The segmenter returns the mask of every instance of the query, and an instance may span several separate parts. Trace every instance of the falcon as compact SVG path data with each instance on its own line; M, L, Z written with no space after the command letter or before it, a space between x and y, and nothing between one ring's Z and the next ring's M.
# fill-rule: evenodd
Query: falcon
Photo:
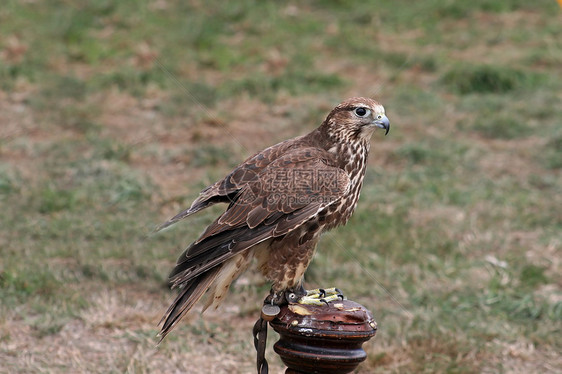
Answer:
M308 134L284 141L252 155L233 170L223 179L204 189L190 207L176 215L157 229L163 229L217 203L228 203L226 210L182 253L170 275L171 288L179 288L179 293L162 318L160 335L163 339L204 295L209 294L203 310L211 306L217 308L226 295L232 282L244 272L255 258L258 268L266 279L272 282L271 293L266 300L275 305L307 301L307 292L303 286L303 276L312 259L320 235L324 232L346 223L356 207L363 181L370 147L370 138L377 127L389 131L390 123L381 104L369 98L358 97L346 100L334 108L319 127Z

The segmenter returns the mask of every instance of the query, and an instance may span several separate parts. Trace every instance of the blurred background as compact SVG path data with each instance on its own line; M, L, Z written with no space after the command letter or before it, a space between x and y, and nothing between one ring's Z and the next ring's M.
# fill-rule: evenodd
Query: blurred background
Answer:
M364 346L370 356L357 373L546 373L561 370L562 296L562 13L556 0L298 1L60 0L6 0L0 9L0 373L103 373L252 373L255 369L251 328L270 285L250 271L239 279L222 308L184 322L156 349L157 322L175 295L166 287L166 278L179 254L220 211L219 207L153 236L154 227L190 204L202 188L220 178L245 157L276 142L309 132L320 124L332 107L349 96L371 96L384 104L393 127L388 137L376 132L359 207L347 226L325 235L307 275L307 287L339 286L348 296L371 309L380 326L377 337ZM270 335L268 355L272 373L282 373L282 366L271 349L275 336Z

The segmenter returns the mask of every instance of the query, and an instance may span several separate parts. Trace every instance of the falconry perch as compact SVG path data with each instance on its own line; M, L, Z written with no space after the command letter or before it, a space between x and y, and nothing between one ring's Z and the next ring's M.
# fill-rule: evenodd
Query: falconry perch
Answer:
M210 306L217 307L225 296L232 282L248 268L253 258L257 259L258 268L265 277L273 283L269 302L276 304L302 302L306 295L303 285L303 276L312 258L321 233L346 223L355 209L361 189L370 147L370 138L376 128L382 128L388 133L390 125L383 106L370 98L351 98L335 107L320 126L309 134L279 143L253 155L238 166L223 179L204 189L190 207L163 224L159 229L167 227L215 203L227 203L228 207L179 258L170 276L171 285L180 289L177 297L164 315L161 336L165 337L177 323L205 293L209 294L205 309Z

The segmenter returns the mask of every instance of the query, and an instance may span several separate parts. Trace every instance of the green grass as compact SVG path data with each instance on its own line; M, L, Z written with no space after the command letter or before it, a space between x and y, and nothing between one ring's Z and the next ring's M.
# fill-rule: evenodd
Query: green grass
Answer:
M558 169L562 168L562 160L561 162L562 154L562 135L556 135L547 141L546 148L543 154L544 161L545 167L552 169Z
M7 2L0 10L0 354L3 362L0 372L190 372L245 373L255 371L250 329L269 286L255 273L246 273L221 311L184 323L155 351L157 322L173 295L165 280L178 255L221 210L216 207L156 236L152 229L190 203L197 193L253 152L284 139L311 131L342 98L359 95L374 96L384 104L393 127L388 137L374 135L371 159L358 209L348 225L324 236L306 278L308 287L335 285L373 311L379 325L378 337L366 346L369 357L358 373L409 372L467 373L488 372L553 372L560 364L562 313L560 256L562 224L561 41L560 10L555 1L351 1L276 2L106 1ZM283 371L271 348L272 336L267 353L274 372Z
M528 73L521 71L510 69L503 66L485 66L456 67L446 73L443 77L443 81L453 89L462 94L477 93L502 93L512 91L518 89L531 89L541 87L547 80L545 76L538 75L535 73Z

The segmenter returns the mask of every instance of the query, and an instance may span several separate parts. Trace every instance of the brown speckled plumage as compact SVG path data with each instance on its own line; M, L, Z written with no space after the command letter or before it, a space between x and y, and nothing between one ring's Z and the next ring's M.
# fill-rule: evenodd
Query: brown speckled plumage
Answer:
M370 137L376 127L390 129L382 105L369 98L353 98L345 101L332 110L320 127L308 134L272 146L248 158L223 179L204 189L191 206L162 225L160 229L167 227L215 203L227 203L228 207L180 257L170 276L172 286L181 288L179 294L164 316L161 336L165 337L176 324L208 290L209 296L206 306L218 306L226 294L230 285L248 266L254 257L258 259L258 267L264 276L272 282L272 290L276 292L293 289L301 286L304 273L311 260L321 233L347 222L356 206L361 188L370 146Z

